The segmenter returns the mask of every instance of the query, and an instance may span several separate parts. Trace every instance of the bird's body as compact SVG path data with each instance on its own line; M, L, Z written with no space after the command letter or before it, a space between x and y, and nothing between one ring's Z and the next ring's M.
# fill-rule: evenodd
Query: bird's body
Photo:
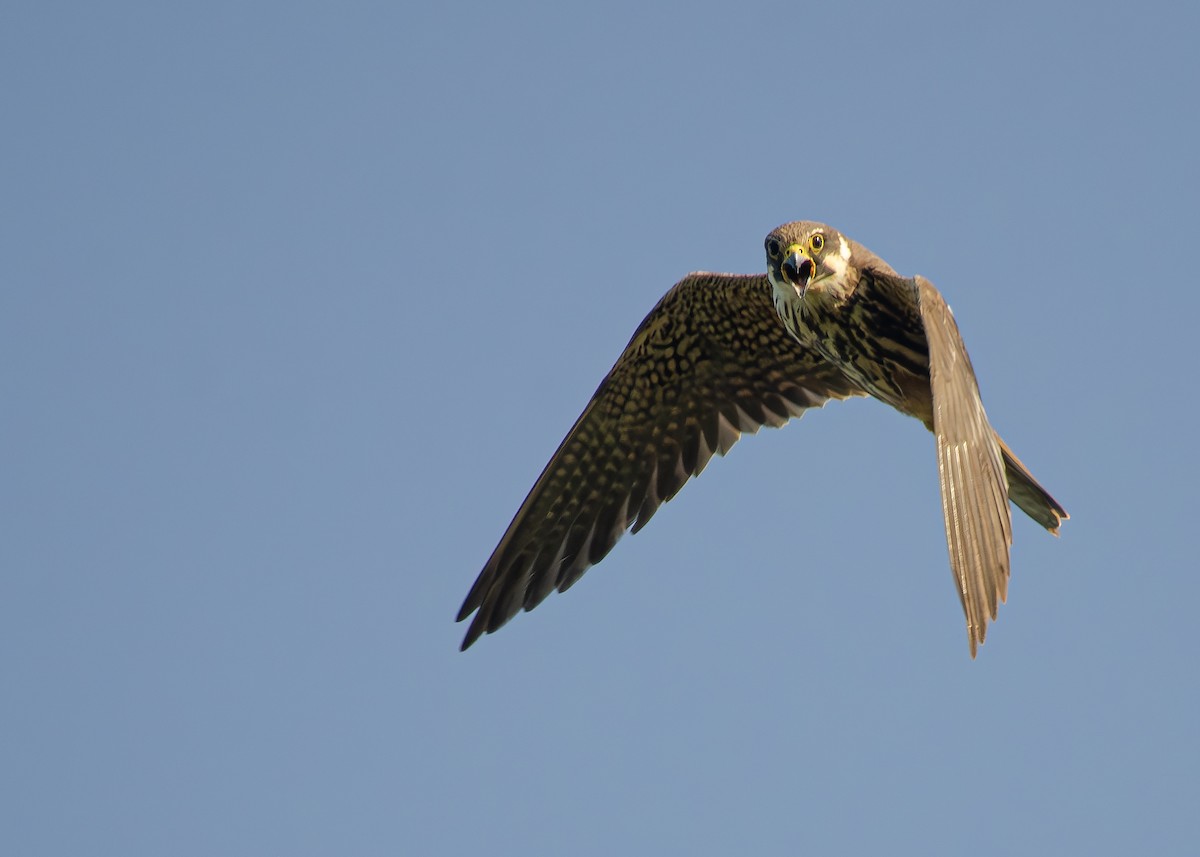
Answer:
M841 248L831 259L842 263L836 288L812 287L802 299L786 284L772 278L774 305L785 327L800 344L815 351L838 368L863 391L905 413L928 422L931 415L928 351L923 325L915 301L910 299L903 281L884 262L857 243L847 241L841 246L850 249L843 260Z
M829 399L868 394L923 422L935 435L950 557L967 620L972 656L1006 593L1011 537L1009 498L1052 533L1067 515L1006 447L988 423L970 362L947 304L928 280L902 278L870 251L822 224L803 222L778 227L766 239L768 275L693 274L674 286L648 315L532 489L461 607L459 620L477 611L462 646L496 629L521 609L531 609L554 589L565 590L591 565L603 558L628 527L637 530L717 453L724 454L742 434L783 422Z

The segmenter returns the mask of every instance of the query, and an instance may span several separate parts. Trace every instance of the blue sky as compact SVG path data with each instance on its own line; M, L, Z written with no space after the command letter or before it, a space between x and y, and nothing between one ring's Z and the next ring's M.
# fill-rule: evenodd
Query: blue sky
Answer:
M0 681L0 799L9 854L390 854L1195 853L1198 696L1191 621L1197 599L1195 362L1198 14L1180 4L816 4L267 4L55 4L10 3L0 18L0 402ZM843 402L742 442L574 587L460 655L454 612L527 490L646 311L689 270L761 271L764 234L793 219L824 219L906 272L931 277L956 310L994 425L1073 516L1057 540L1018 517L1009 601L973 663L945 552L932 441L920 425L873 401Z

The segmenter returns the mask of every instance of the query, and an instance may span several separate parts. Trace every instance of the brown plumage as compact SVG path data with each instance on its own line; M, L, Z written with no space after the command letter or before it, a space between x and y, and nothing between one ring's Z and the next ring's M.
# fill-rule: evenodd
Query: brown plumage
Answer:
M501 626L522 609L532 609L554 590L564 591L607 554L627 528L635 532L716 454L724 454L742 434L777 425L831 399L870 394L925 423L935 436L950 559L966 615L972 657L1006 593L1011 537L1009 498L1052 533L1067 515L1009 451L987 422L971 365L948 306L927 279L903 279L878 257L826 226L804 222L782 226L767 237L768 275L692 274L675 285L644 320L533 487L463 603L458 621L474 614L461 648Z

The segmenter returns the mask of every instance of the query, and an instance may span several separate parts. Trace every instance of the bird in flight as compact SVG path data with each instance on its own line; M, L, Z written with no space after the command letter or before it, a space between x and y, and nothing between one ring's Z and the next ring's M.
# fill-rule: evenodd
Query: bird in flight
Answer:
M724 455L742 435L754 433L763 425L777 427L828 400L870 395L923 422L934 436L950 565L966 618L970 653L973 658L1007 592L1012 535L1009 500L1054 535L1067 513L1034 478L991 427L983 407L974 371L948 304L928 279L902 277L870 250L822 223L796 222L778 227L765 238L766 275L692 273L671 288L641 324L535 483L465 599L456 620L471 618L461 649L501 627L521 609L530 610L554 590L564 591L605 557L627 529L636 533L693 476L699 475L714 453Z

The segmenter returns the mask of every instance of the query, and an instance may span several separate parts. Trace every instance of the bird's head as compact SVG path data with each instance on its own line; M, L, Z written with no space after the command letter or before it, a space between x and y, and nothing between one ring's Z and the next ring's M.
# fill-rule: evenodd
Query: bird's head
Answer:
M852 250L851 242L835 230L821 223L803 221L786 224L773 230L765 240L768 274L772 286L782 295L793 295L802 301L811 290L816 295L828 294L836 296L850 287L846 275Z

